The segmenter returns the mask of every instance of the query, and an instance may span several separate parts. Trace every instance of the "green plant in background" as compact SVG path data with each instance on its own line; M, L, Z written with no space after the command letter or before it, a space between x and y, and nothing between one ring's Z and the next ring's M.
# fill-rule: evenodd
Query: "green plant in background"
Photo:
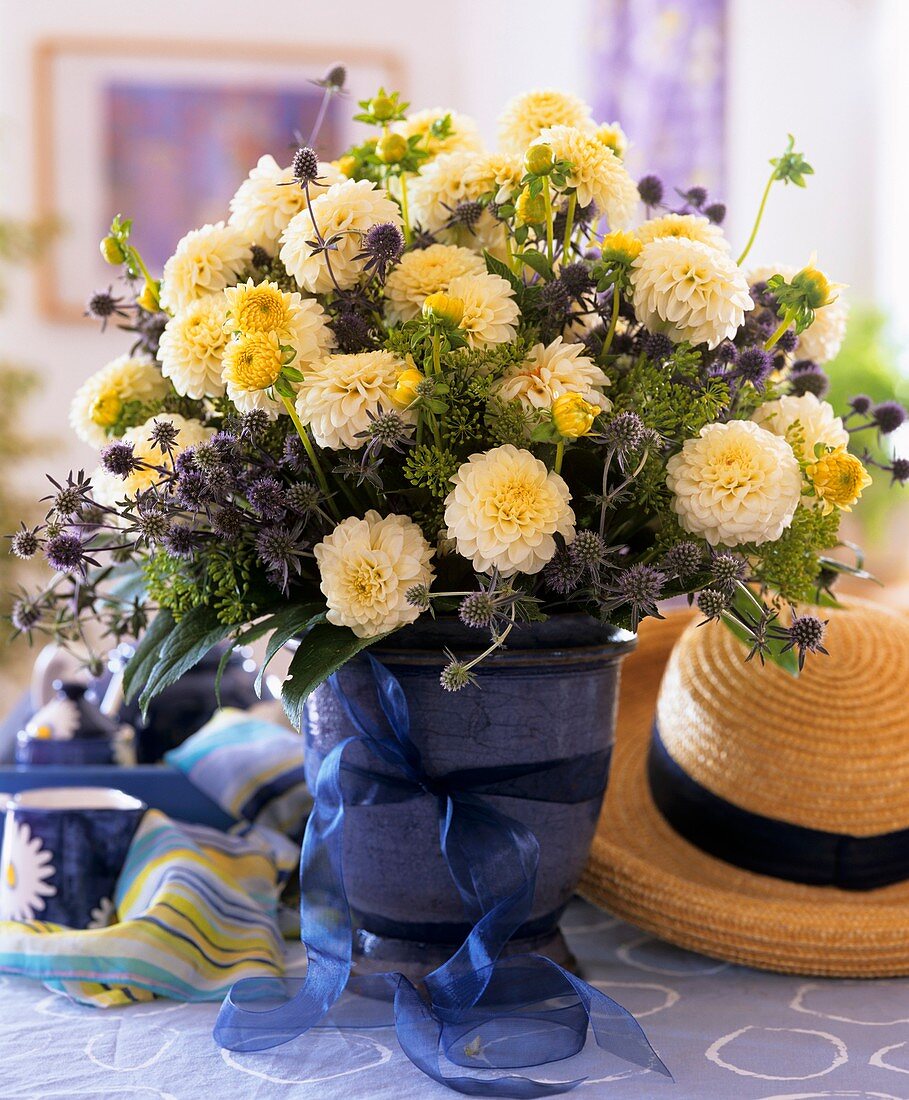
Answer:
M876 404L889 401L904 401L909 395L909 380L902 376L899 369L899 349L890 330L888 318L878 309L867 307L853 310L841 352L826 367L831 386L825 398L836 407L846 407L850 396L859 393L867 395ZM859 519L865 530L869 542L878 544L885 538L893 511L893 499L888 494L888 479L879 472L872 483L863 493ZM888 437L874 438L868 436L864 442L871 454L881 462L889 461L892 453L892 442Z

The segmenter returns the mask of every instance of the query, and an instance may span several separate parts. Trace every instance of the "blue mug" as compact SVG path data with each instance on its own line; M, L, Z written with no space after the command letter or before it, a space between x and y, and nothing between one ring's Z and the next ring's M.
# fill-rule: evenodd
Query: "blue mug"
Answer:
M107 926L114 916L113 895L135 831L147 808L143 802L115 789L85 787L61 787L24 790L7 802L0 862L0 920L40 920L80 929Z

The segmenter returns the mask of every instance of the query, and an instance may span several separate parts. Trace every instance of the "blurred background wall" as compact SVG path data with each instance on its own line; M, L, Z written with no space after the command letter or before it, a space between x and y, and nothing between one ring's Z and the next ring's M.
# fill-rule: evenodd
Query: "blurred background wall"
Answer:
M0 0L0 213L28 218L34 211L36 182L49 167L35 156L33 53L40 41L63 36L196 40L212 57L246 43L318 46L337 61L356 49L376 49L399 59L404 93L416 106L446 105L474 115L487 139L494 140L496 115L507 98L530 86L550 86L573 90L603 109L624 103L631 118L619 117L634 144L634 169L657 167L650 160L682 156L690 145L704 159L692 171L707 178L666 180L676 185L706 181L714 198L728 204L727 231L735 244L746 239L772 155L779 155L790 130L816 170L806 193L793 187L775 189L752 260L800 264L818 247L820 264L832 277L850 285L849 300L894 310L897 331L906 329L900 275L909 246L909 229L899 215L909 179L909 78L899 72L897 44L909 29L909 5L901 0L634 0L518 0L440 4L419 0L342 0L322 5L306 0L273 0L265 6L229 0L162 0L152 5L126 5L108 0L83 0L70 4ZM29 493L39 488L41 468L93 465L96 458L72 437L65 420L70 397L83 378L130 345L127 334L101 334L89 322L54 322L39 313L33 275L19 267L8 276L7 300L0 318L0 353L35 366L44 389L26 404L26 428L51 437L56 447L52 462L21 460L19 481ZM74 115L64 141L48 151L71 210L80 207L78 164L84 119ZM67 275L67 296L82 302L96 287L77 271ZM705 134L696 132L708 109L717 117ZM676 107L680 110L646 111L647 103ZM633 119L640 117L648 132L636 134Z

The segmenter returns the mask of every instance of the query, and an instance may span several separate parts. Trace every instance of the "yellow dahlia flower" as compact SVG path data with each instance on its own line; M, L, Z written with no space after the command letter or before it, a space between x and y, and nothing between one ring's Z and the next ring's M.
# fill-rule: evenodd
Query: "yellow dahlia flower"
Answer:
M646 244L658 238L677 237L698 241L709 246L728 252L730 247L720 227L712 223L705 217L698 215L670 213L647 220L633 231L642 243Z
M381 407L386 412L395 408L394 393L399 377L409 365L390 352L382 350L361 353L328 355L308 368L298 390L296 410L303 424L309 426L319 447L337 450L341 448L360 449L368 441L357 434L368 429L371 423L370 414L375 415ZM399 414L407 423L416 424L415 411L404 409Z
M171 313L176 313L204 294L219 292L226 286L234 282L250 261L250 244L238 229L220 222L213 225L208 224L185 235L178 244L175 252L164 265L160 294L160 302L163 309Z
M575 537L575 517L571 508L568 486L560 475L549 471L543 463L526 450L506 444L484 453L473 454L451 479L454 487L444 502L448 537L456 542L457 552L472 562L477 571L486 572L496 567L504 578L519 573L533 574L540 571L556 552L555 534L561 535L569 544Z
M568 439L576 439L588 434L601 410L598 405L589 402L579 393L564 393L555 400L552 406L552 421L559 434Z
M426 297L440 291L447 291L452 280L463 275L480 275L486 273L486 266L481 256L472 250L452 245L434 244L426 248L407 252L389 274L385 284L386 316L391 323L397 324L411 319L419 314Z
M222 377L222 357L229 337L224 329L227 305L223 295L211 294L197 299L169 320L159 342L158 356L163 376L170 378L177 393L196 399L221 396L226 391Z
M643 243L635 233L621 230L616 230L604 236L601 249L601 256L604 262L613 264L618 263L628 265L639 255L643 247Z
M508 342L515 338L520 312L514 298L514 292L510 282L496 275L484 273L475 275L464 275L451 280L447 293L463 301L463 315L459 326L470 348L480 348Z
M815 318L811 325L799 335L794 358L814 360L817 364L823 364L835 358L841 348L846 332L848 316L848 306L843 296L839 295L830 303L815 310ZM781 274L789 283L799 273L797 268L786 265L766 265L749 271L747 277L750 285L768 280L773 274Z
M820 400L812 392L799 396L787 396L765 403L754 412L752 419L768 431L787 440L797 455L804 461L811 461L815 456L818 443L825 449L845 448L850 440L842 420L828 402Z
M69 419L74 432L85 443L100 448L109 441L109 431L117 422L126 403L132 401L147 402L165 396L169 388L160 371L151 360L122 355L88 378L77 391L71 403Z
M273 282L254 283L251 278L245 284L225 289L224 294L228 313L225 322L225 332L251 335L257 333L274 333L282 345L291 346L297 354L292 364L301 369L308 363L322 356L331 344L331 332L327 325L327 317L320 304L315 299L303 299L299 293L284 292Z
M479 194L493 193L493 200L499 203L509 202L519 189L524 173L521 157L500 153L486 153L475 156L467 171L469 188Z
M667 484L673 495L672 507L685 531L704 538L712 545L734 546L749 543L760 544L776 541L790 524L801 497L802 479L798 461L786 441L750 421L706 424L697 437L687 440L679 453L671 457L666 464Z
M206 427L198 420L185 418L178 414L162 413L151 418L142 425L128 429L121 438L123 442L132 444L134 457L150 467L171 469L173 460L183 451L208 439L214 434L214 430ZM91 477L95 498L101 505L112 506L115 501L149 488L158 483L162 476L160 469L146 468L136 470L124 479L107 473L100 467ZM150 441L153 426L163 422L172 424L177 430L176 442L169 456Z
M815 462L807 466L806 472L822 505L823 514L828 515L837 508L849 512L853 504L857 502L865 488L872 483L872 479L859 459L852 455L842 446L821 455Z
M499 141L501 149L508 154L522 156L527 148L545 129L555 126L566 126L589 132L595 131L596 125L592 117L590 108L578 96L550 89L521 93L508 102L498 121Z
M239 231L246 240L273 253L283 231L294 216L305 209L306 199L303 189L293 182L293 168L281 168L272 155L263 155L231 200L228 224ZM345 177L332 163L319 162L319 182L310 185L310 194L314 196Z
M592 134L573 127L559 125L543 130L538 141L550 144L557 158L572 163L567 175L568 185L576 189L579 206L585 207L594 202L598 211L607 218L611 230L625 228L631 223L639 201L637 186L618 157Z
M483 143L476 122L468 116L455 111L438 107L434 107L414 113L404 120L391 124L390 131L408 139L417 134L422 138L420 148L428 152L433 157L442 154L459 151L478 153L483 150ZM450 134L446 137L437 137L432 134L432 126L444 119L446 115L451 117Z
M611 149L620 160L624 158L628 148L628 141L627 136L618 122L600 124L596 129L595 133L598 140Z
M486 179L476 175L476 153L460 151L438 156L423 168L421 174L410 179L408 185L410 212L413 221L442 241L481 251L485 248L492 251L504 248L504 229L486 209L482 210L472 225L449 225L453 214L461 203L474 202L488 189Z
M367 638L386 633L415 620L421 611L407 602L406 593L413 585L430 586L434 575L430 562L433 554L418 525L405 516L391 514L385 517L370 509L363 519L351 517L344 520L321 542L314 547L314 554L320 571L320 586L328 605L327 619L335 625L348 627L359 637Z
M464 315L464 301L445 292L436 292L426 297L421 313L426 320L447 322L451 326L456 327L460 325Z
M650 331L663 332L675 343L686 341L714 348L724 340L732 338L744 321L746 313L753 305L744 276L735 264L724 252L697 241L679 237L660 237L646 244L630 269L635 315Z
M285 361L285 357L280 340L274 332L257 332L231 339L224 350L222 378L226 385L227 396L242 413L262 408L272 417L284 410L283 404L266 392L277 380Z
M402 223L399 207L383 190L370 181L345 179L329 188L312 201L312 217L308 210L301 211L289 222L281 237L280 259L289 273L303 289L315 294L330 292L334 287L328 267L328 262L341 289L347 289L357 284L364 275L363 260L356 259L362 250L361 236L373 225L388 222L400 227ZM314 251L311 242L316 239L313 217L324 239L337 239L337 246L328 253Z
M609 385L609 380L602 370L587 354L584 345L577 343L564 343L560 336L547 345L540 343L533 346L523 361L509 366L504 374L493 386L493 394L503 401L519 400L527 410L550 409L559 397L569 393L578 394L601 410L608 410L611 404L599 389Z

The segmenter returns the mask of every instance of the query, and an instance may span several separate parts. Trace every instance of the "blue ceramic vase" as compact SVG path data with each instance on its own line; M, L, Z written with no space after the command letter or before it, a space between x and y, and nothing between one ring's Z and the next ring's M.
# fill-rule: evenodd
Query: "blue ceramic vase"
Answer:
M421 752L425 769L433 778L460 770L565 760L607 752L613 741L621 659L635 646L635 636L580 615L557 615L542 623L519 625L510 635L507 648L475 668L478 683L451 694L438 682L447 649L459 656L479 652L478 634L454 620L423 621L400 631L370 651L400 680L410 712L410 736ZM427 795L401 802L351 808L344 819L344 877L352 910L359 969L403 969L424 974L448 957L472 927L440 851L436 798ZM575 890L587 858L607 783L605 770L579 802L488 795L489 801L533 830L540 846L540 860L531 918L510 942L509 951L539 951L562 962L571 962L558 929L559 918ZM321 760L337 742L356 733L330 685L322 685L308 698L304 717L307 781L313 786ZM340 673L344 691L356 708L384 728L368 663L356 659ZM388 773L390 769L359 743L344 758L354 765ZM536 777L545 789L546 770Z

